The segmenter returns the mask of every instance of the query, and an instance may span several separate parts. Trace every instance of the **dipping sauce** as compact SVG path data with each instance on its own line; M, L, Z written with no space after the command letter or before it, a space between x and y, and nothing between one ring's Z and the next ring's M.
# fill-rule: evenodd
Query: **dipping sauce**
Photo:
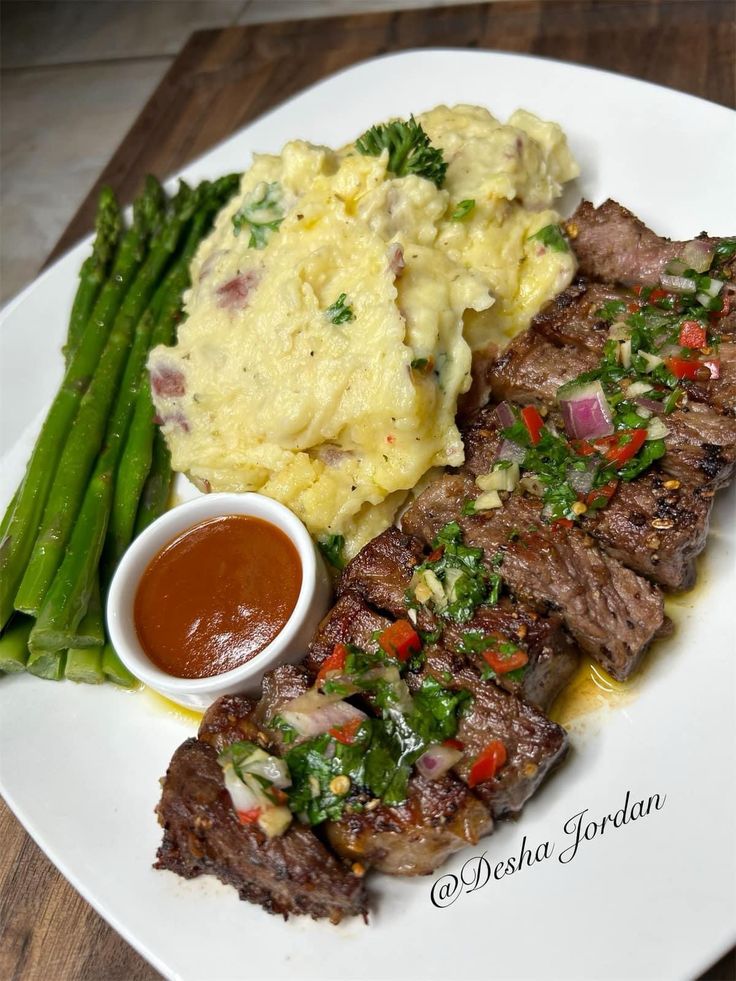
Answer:
M134 603L134 619L139 641L147 655L158 668L180 678L203 678L217 675L244 664L271 643L285 625L296 605L303 579L298 551L287 536L273 524L252 516L239 515L213 518L191 527L163 548L149 564L139 584Z

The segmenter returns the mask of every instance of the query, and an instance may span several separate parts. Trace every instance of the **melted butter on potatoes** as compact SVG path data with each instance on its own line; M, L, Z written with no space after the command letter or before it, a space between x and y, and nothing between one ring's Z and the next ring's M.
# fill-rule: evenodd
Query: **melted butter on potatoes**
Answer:
M562 138L539 121L504 128L482 109L440 107L419 120L450 163L442 190L420 176L394 177L387 169L388 156L362 156L351 146L337 152L295 140L278 155L259 155L243 178L240 195L219 215L215 228L196 254L184 321L175 347L154 349L149 361L154 399L175 467L209 490L262 491L291 507L314 534L344 534L350 553L389 524L405 495L431 467L461 464L464 450L455 423L456 400L470 385L471 347L480 349L523 322L573 274L571 257L542 257L528 235L558 218L548 206L575 170ZM463 221L451 220L458 200L474 197L477 204Z

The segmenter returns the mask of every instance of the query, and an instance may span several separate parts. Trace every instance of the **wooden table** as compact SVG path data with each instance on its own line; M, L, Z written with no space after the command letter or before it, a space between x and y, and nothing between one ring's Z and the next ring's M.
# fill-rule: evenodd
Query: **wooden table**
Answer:
M736 105L736 29L733 0L542 0L538 2L506 2L271 24L198 32L190 38L49 257L56 257L90 229L99 184L110 183L124 200L131 200L146 171L165 177L261 113L323 77L357 61L383 53L418 47L462 47L531 53L612 70L666 85L730 106ZM0 977L27 981L85 979L153 980L158 974L109 928L67 883L34 844L4 806L0 807ZM736 959L732 951L702 978L712 981L736 977Z

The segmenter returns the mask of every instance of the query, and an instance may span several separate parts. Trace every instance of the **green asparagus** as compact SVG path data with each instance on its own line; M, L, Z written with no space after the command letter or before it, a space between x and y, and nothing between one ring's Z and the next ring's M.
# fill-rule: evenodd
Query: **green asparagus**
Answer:
M100 649L104 644L106 640L99 576L94 580L88 606L86 611L77 629L76 635L70 647L82 649L94 647Z
M136 677L126 668L115 651L111 644L107 643L103 649L102 658L102 665L105 676L108 680L122 687L129 688L139 687L140 683Z
M161 188L156 182L148 181L143 194L134 205L134 219L132 227L123 237L111 274L96 303L90 319L96 329L85 332L65 374L64 380L47 416L29 461L24 478L3 521L4 533L0 543L0 629L6 624L12 612L16 593L34 546L41 519L62 451L83 395L100 358L118 308L142 262L150 235L160 221L162 206Z
M88 647L84 648L70 648L66 654L65 675L66 679L79 683L94 684L104 683L105 677L102 665L103 651L102 647Z
M134 538L138 535L166 510L170 498L173 479L170 454L164 437L159 429L154 434L153 441L151 466L142 490L135 521Z
M148 378L145 377L137 397L134 412L115 482L113 502L103 560L107 582L133 537L139 500L151 468L154 438L157 431L154 421L154 410ZM182 294L189 285L189 263L201 239L210 217L203 209L195 217L180 262L172 269L170 288L152 335L151 346L172 344L175 338L177 324L181 316Z
M24 671L28 657L28 639L33 623L32 619L21 615L16 615L0 637L0 671L8 673L15 673Z
M115 473L142 378L150 334L144 338L138 330L105 440L105 449L99 459L86 493L65 555L46 597L30 638L30 650L58 650L68 646L86 609L97 572L106 533L112 500ZM200 239L221 203L217 185L198 188L199 209L207 216L207 222L196 222ZM184 252L162 286L156 301L164 305L171 290L179 297L181 280L177 270L177 266L187 266L196 242L189 238Z
M122 216L114 193L110 187L103 187L100 194L95 225L96 233L92 253L83 263L79 275L80 281L72 308L66 344L64 348L65 361L68 366L78 346L100 291L107 277L114 253L118 245L122 229Z
M15 609L37 616L61 562L82 503L96 456L101 446L109 414L126 361L132 336L193 213L198 197L190 190L177 195L178 204L152 242L149 253L125 298L89 386L81 402L75 423L64 446L57 473L50 491L33 552L15 598Z
M105 436L105 443L83 497L83 501L62 561L48 591L30 638L31 661L36 650L57 650L72 645L77 646L77 628L87 611L95 589L99 587L98 565L100 548L97 543L101 535L104 541L107 526L115 473L124 437L128 427L133 406L142 378L154 322L160 309L165 281L159 289L149 308L139 321ZM88 572L83 588L75 589L77 567L81 561ZM52 613L64 615L63 633L59 634L50 621ZM74 570L71 581L67 578L69 569Z

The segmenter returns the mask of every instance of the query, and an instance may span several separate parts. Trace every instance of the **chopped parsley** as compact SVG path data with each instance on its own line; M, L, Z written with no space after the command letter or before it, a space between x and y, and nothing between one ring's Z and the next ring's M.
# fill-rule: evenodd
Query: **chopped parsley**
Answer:
M343 570L345 563L344 551L345 541L344 536L337 534L329 534L318 537L317 543L323 555L330 564L335 568L339 570Z
M539 242L554 251L561 252L568 252L569 250L567 242L559 226L557 225L549 225L544 227L531 236L530 240Z
M311 824L338 819L346 808L360 809L362 795L379 798L389 805L401 804L406 798L412 767L429 745L455 736L460 715L471 698L469 691L449 691L434 678L425 677L418 691L399 706L397 698L389 696L377 683L382 680L377 670L391 661L385 680L387 688L393 687L386 678L394 676L393 688L402 684L397 663L380 651L369 653L350 646L345 666L345 678L352 690L370 693L373 704L381 711L381 717L364 719L349 744L335 739L329 732L319 735L289 749L284 756L293 783L288 790L289 808L305 822ZM350 782L346 792L337 793L333 781L336 776L347 776Z
M332 324L339 325L355 320L355 316L351 307L346 303L347 297L345 293L341 293L335 302L325 310L325 316Z
M261 250L267 245L272 233L277 232L284 218L284 214L281 202L282 192L279 182L268 183L262 182L246 198L241 207L232 218L234 233L237 237L243 229L250 231L249 247Z
M449 522L438 534L433 543L433 549L439 555L434 558L430 557L415 570L415 581L419 583L431 576L431 583L438 583L443 591L443 599L433 595L431 602L436 613L444 618L463 623L470 619L479 605L495 605L498 601L502 583L501 577L497 572L489 570L483 562L483 549L463 544L461 528L456 522ZM413 595L408 596L410 603L416 603L416 586Z
M440 149L433 147L426 133L412 115L408 121L398 120L372 127L355 142L355 146L359 153L371 156L380 156L384 150L388 151L388 170L396 176L401 177L413 174L431 181L439 188L443 184L447 167Z
M451 216L451 220L458 222L462 220L473 211L476 203L474 199L466 199L459 202L456 207Z

